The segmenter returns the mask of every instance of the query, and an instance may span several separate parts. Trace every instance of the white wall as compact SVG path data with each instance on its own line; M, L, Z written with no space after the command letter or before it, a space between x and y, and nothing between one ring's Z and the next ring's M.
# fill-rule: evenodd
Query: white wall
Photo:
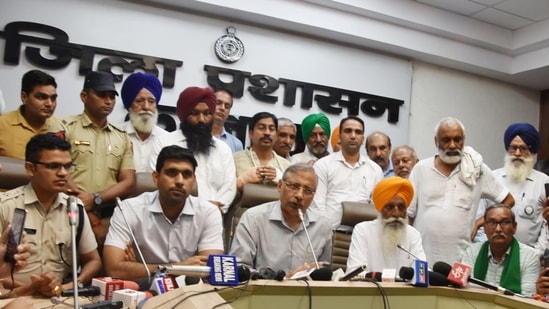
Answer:
M503 133L510 124L516 122L528 122L539 128L539 92L526 89L475 75L421 63L413 63L413 74L409 140L415 148L421 158L432 156L436 151L434 140L434 128L440 118L451 116L458 118L464 125L466 129L466 144L471 146L482 154L486 163L492 168L497 168L503 165L503 158L505 151L503 144Z
M434 153L433 128L440 118L451 115L463 121L467 129L467 142L482 152L487 163L494 167L501 165L502 149L502 132L510 122L528 121L537 126L539 94L503 83L460 72L419 63L414 64L404 59L327 42L243 24L125 2L105 0L48 0L0 0L0 30L9 22L18 21L37 22L59 28L67 33L71 43L81 44L184 61L183 67L177 70L174 89L164 89L161 104L174 107L180 90L192 85L206 85L206 75L202 66L210 65L269 75L277 79L285 78L399 99L406 102L400 110L400 120L396 125L387 123L386 113L379 118L368 117L362 113L358 114L366 123L366 133L380 129L390 135L394 145L408 143L415 147L421 158ZM79 98L83 77L78 75L79 60L73 59L68 67L48 72L58 80L59 104L56 114L61 116L80 113L83 108ZM311 110L300 109L298 101L292 108L282 106L283 86L274 95L279 95L279 101L274 105L256 101L247 91L244 97L235 101L232 114L238 116L250 116L259 111L269 111L281 117L288 117L298 124L308 113L321 111L315 104ZM6 99L7 111L19 106L20 78L26 71L35 68L23 55L18 66L5 65L0 59L0 86ZM245 54L239 62L226 64L217 59L213 51L214 41L224 34L229 24L237 27L237 35L245 44ZM110 118L114 123L122 121L125 112L120 101ZM332 126L338 125L340 118L347 116L345 111L340 115L330 115ZM4 56L3 41L0 37L0 57ZM48 56L47 47L35 45L42 48L43 56ZM107 55L97 55L96 62ZM22 56L24 47L31 44L23 43ZM114 73L122 73L115 67Z

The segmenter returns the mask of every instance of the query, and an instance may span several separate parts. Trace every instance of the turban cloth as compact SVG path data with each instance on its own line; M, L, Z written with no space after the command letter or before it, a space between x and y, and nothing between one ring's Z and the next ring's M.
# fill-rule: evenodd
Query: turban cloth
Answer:
M540 137L538 132L534 126L528 123L516 123L509 126L506 130L504 136L504 145L507 150L512 140L518 135L524 142L527 145L531 148L532 153L536 154L540 143Z
M330 142L333 150L334 149L335 149L338 144L339 140L340 130L339 131L339 126L335 127L337 128L334 128Z
M212 115L215 111L216 107L216 96L213 90L208 87L204 88L196 87L188 87L180 94L177 103L176 109L176 113L179 118L182 122L190 115L195 106L199 103L205 103L208 107Z
M301 126L302 135L305 143L307 142L309 137L315 126L317 123L321 127L329 139L331 132L330 126L330 122L326 115L322 113L314 114L309 115L303 119Z
M407 179L396 176L385 178L379 182L374 189L373 194L373 200L375 208L380 212L391 199L396 195L400 196L404 201L407 207L409 206L412 200L414 193L414 189L412 183Z
M126 109L130 108L138 93L144 88L152 93L156 100L156 104L158 105L162 94L162 86L160 82L156 76L150 74L146 74L138 72L130 75L125 81L122 87L121 91L121 95L123 103Z

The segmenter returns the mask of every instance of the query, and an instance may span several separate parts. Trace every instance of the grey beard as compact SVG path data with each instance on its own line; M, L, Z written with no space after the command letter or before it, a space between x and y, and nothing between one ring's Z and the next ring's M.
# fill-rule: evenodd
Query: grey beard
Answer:
M148 117L142 115L141 116L139 112L134 112L130 110L129 115L130 121L135 129L139 132L147 133L151 133L153 129L156 125L158 120L158 112L156 111L151 115Z
M514 157L508 154L506 154L504 159L505 163L504 167L508 177L514 183L520 184L524 183L531 172L535 163L535 159L533 155L526 158L523 157L519 158L523 161L513 161Z

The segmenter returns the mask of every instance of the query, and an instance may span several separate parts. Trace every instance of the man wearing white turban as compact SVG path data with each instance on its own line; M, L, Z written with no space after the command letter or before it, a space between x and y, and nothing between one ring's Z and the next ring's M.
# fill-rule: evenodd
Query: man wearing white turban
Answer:
M413 197L414 191L412 183L406 179L394 176L381 180L375 187L373 193L373 201L375 208L381 213L376 220L363 222L356 225L353 231L347 264L347 273L363 265L367 266L367 272L378 271L389 268L394 269L399 269L404 266L412 266L416 257L425 260L425 255L420 234L415 228L407 224L407 216L406 211ZM398 244L413 255L409 254L405 251L398 248Z

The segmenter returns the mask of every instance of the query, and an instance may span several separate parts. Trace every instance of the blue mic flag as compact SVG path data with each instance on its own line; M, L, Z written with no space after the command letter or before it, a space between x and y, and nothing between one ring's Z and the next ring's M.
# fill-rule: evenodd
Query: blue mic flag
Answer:
M231 255L209 255L208 262L208 266L211 268L209 284L214 285L235 286L239 284L237 266L236 257Z

